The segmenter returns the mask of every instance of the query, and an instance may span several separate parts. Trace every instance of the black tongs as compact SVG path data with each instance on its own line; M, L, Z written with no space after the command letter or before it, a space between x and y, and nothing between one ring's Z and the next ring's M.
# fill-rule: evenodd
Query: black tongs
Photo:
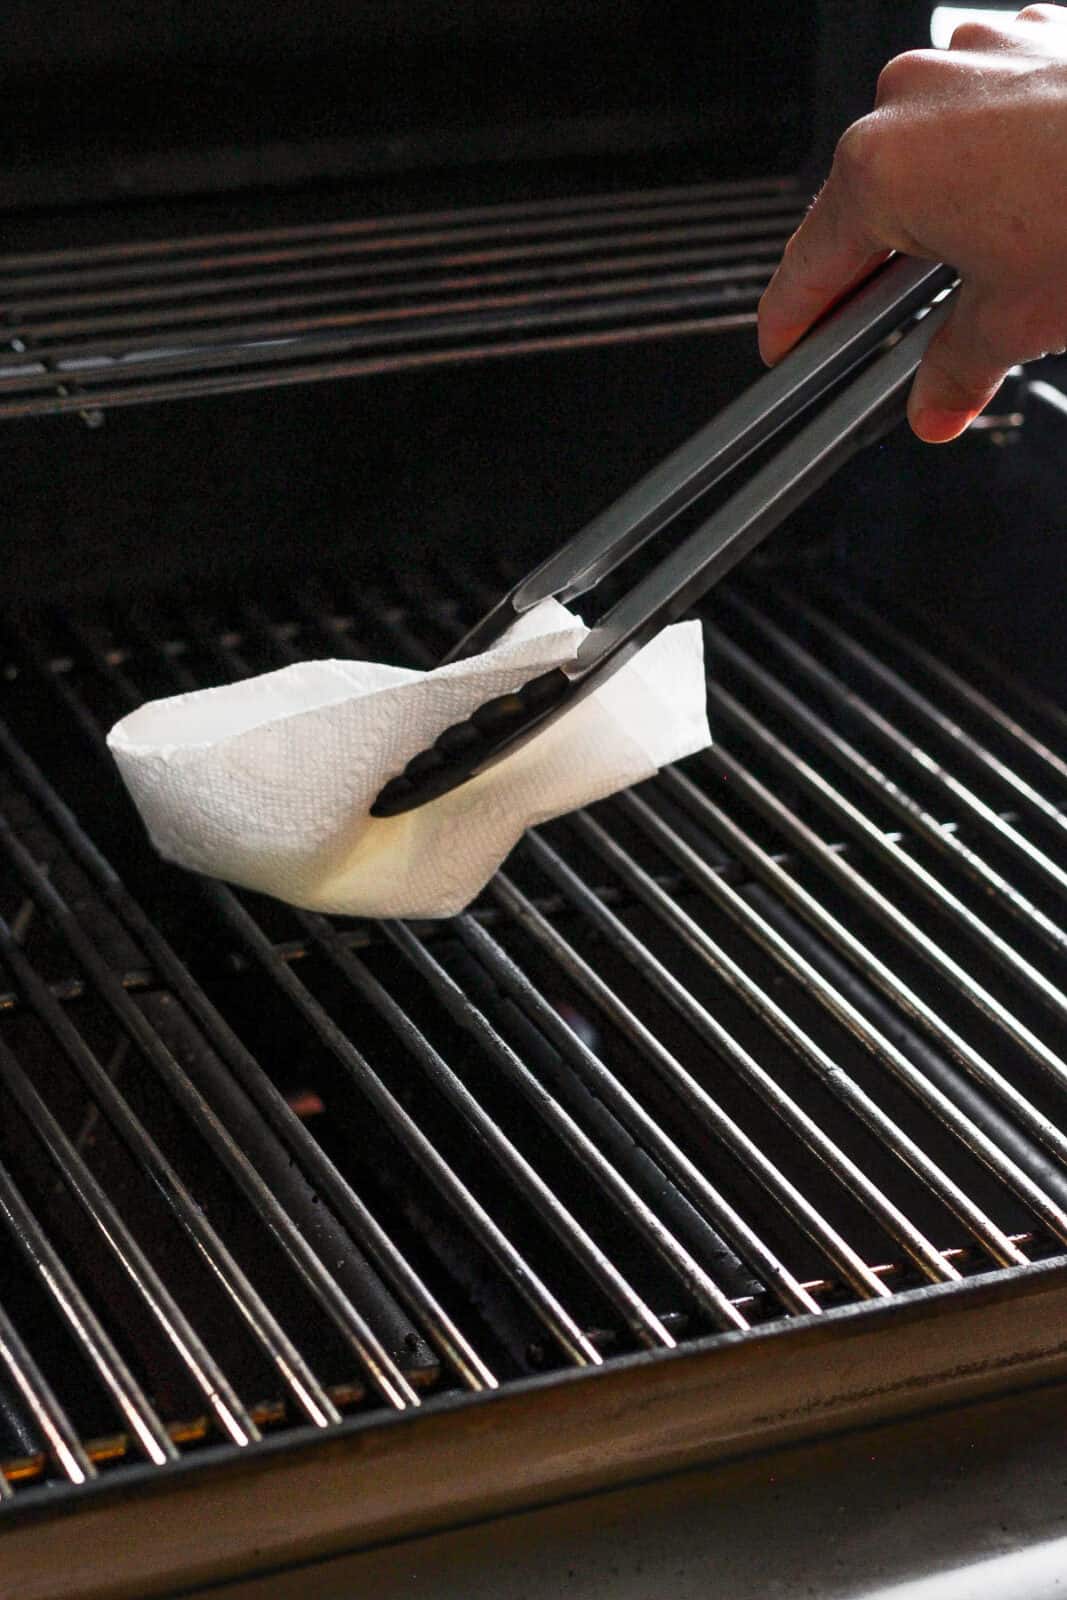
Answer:
M506 594L450 651L441 665L488 650L517 618L549 597L568 602L590 590L774 435L834 390L824 406L751 476L729 499L621 598L586 636L573 660L534 678L517 691L488 701L463 722L450 727L383 787L371 811L375 817L397 816L451 791L523 744L593 691L659 632L686 611L858 449L884 433L903 413L907 386L952 300L954 269L896 255L823 320L789 355Z

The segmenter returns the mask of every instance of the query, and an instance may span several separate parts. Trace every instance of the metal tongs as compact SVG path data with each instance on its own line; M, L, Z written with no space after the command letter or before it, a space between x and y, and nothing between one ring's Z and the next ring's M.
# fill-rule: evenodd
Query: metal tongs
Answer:
M605 681L662 629L682 615L857 450L882 435L903 415L907 386L950 306L956 275L952 268L895 255L810 332L793 351L549 558L516 584L448 653L441 665L488 650L518 617L551 596L565 603L589 591L773 436L836 389L825 405L701 525L618 600L585 638L573 660L534 678L515 692L488 700L468 720L450 727L383 787L371 811L375 817L397 816L453 790L534 737Z

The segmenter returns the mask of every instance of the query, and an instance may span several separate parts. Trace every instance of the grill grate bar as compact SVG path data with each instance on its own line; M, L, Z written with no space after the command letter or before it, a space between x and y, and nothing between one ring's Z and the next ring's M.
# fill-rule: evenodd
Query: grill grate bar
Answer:
M834 816L935 908L945 913L959 930L966 935L1062 1019L1067 1019L1067 995L970 909L949 888L885 834L782 741L775 741L776 747L766 743L769 752L834 812ZM822 748L845 750L846 742L782 683L726 637L718 626L708 626L716 650L774 705L787 711L801 728ZM1039 1053L1043 1064L1065 1083L1067 1069L1047 1050ZM854 758L857 777L869 764L852 746L847 746L850 769ZM945 841L952 837L934 821L932 826ZM1006 885L1008 894L1018 893Z
M292 1151L338 1215L372 1256L403 1299L432 1331L434 1338L469 1388L495 1387L496 1379L480 1357L270 1081L266 1073L224 1021L154 923L144 913L32 761L0 721L0 749L23 786L50 819L68 847L152 961L160 977L179 995L273 1128Z
M418 938L401 922L383 922L385 935L406 954L457 1024L475 1037L505 1078L514 1084L585 1167L596 1174L601 1187L612 1196L617 1207L681 1279L692 1297L705 1309L717 1327L744 1328L749 1325L739 1310L605 1156L563 1106L548 1092ZM580 1248L556 1203L548 1207L548 1195L542 1194L543 1213L571 1251L578 1256L621 1308L633 1330L646 1340L651 1330L631 1288L573 1217L569 1220L583 1237ZM295 659L293 648L268 629L266 636L276 653L287 659ZM226 654L230 669L240 671L245 665L230 649ZM387 1010L395 1025L403 1015L393 1002Z
M60 1006L20 950L5 923L0 918L0 952L29 1004L84 1082L94 1104L101 1110L214 1274L300 1410L316 1427L339 1419L339 1413L203 1211ZM172 1296L10 1053L0 1048L0 1077L23 1106L32 1125L44 1136L57 1168L138 1289L151 1314L227 1433L243 1444L256 1435L251 1420L230 1385ZM6 823L0 818L0 843L6 836Z
M479 256L432 268L422 264L417 277L377 278L363 287L350 285L364 275L342 267L272 274L270 295L257 290L258 279L231 280L215 285L201 281L196 294L175 305L153 304L148 310L101 313L90 306L83 316L49 317L32 323L34 340L50 350L49 341L79 335L113 335L124 330L135 337L140 330L150 330L148 338L158 346L160 329L175 327L195 331L202 325L231 319L235 332L246 331L242 317L321 308L416 302L423 313L427 297L554 284L597 278L611 284L626 274L643 274L643 281L652 282L668 272L699 271L704 281L742 287L753 281L764 283L786 233L723 244L662 249L663 236L652 245L608 257L553 259L546 265L507 265L487 270ZM124 348L138 347L140 340L130 336ZM25 337L29 330L25 319L16 331Z
M415 934L401 922L385 922L384 930L433 990L439 1001L461 1028L472 1036L508 1080L514 1084L571 1153L596 1177L599 1187L612 1199L617 1210L671 1267L688 1291L720 1328L747 1329L747 1320L554 1096L549 1092ZM660 1341L659 1318L648 1319L637 1295L573 1215L567 1217L557 1204L553 1209L552 1225L563 1243L591 1269L626 1315L629 1325L645 1342Z
M1067 1243L1067 1213L931 1080L791 943L730 885L711 872L697 854L637 795L624 795L617 804L684 870L689 881L738 925L857 1039L874 1059L885 1065L919 1102L1028 1206L1058 1238ZM1028 1259L1009 1237L955 1184L935 1166L925 1163L915 1170L1000 1264L1023 1265ZM902 1148L900 1156L911 1164L912 1159ZM884 1126L879 1132L889 1144ZM844 1082L839 1073L834 1082Z
M703 1127L707 1128L732 1152L813 1241L862 1296L876 1297L885 1293L884 1286L842 1236L773 1163L764 1152L726 1112L550 922L501 872L494 882L492 893L597 1007L631 1041ZM772 1284L777 1282L773 1265L752 1253L744 1232L735 1239L741 1253ZM728 1237L732 1237L730 1219L724 1214L721 1220L713 1215ZM684 1166L676 1174L685 1187L689 1176ZM701 1197L708 1180L699 1173ZM812 1286L801 1285L806 1295ZM766 1251L757 1237L757 1248Z
M700 198L664 206L614 207L594 214L535 219L521 225L498 216L478 224L450 221L439 227L335 237L227 251L208 250L186 256L104 264L75 264L70 270L35 270L31 276L5 276L10 262L0 256L0 295L9 298L15 316L24 309L47 309L50 304L69 305L71 282L103 289L101 301L112 295L138 297L138 288L106 288L151 279L151 287L164 290L168 279L191 279L194 287L204 274L259 269L268 276L281 264L372 257L412 264L426 258L418 253L441 247L477 246L476 259L497 259L494 243L514 256L518 251L535 258L554 247L587 254L618 242L630 246L642 225L653 228L652 239L660 235L663 222L677 224L674 236L690 234L723 241L764 231L787 231L798 212L797 196L759 196L725 203Z
M97 1477L97 1470L84 1448L74 1427L4 1308L0 1304L0 1367L5 1368L16 1390L21 1397L60 1475L73 1485L83 1484Z
M15 1241L71 1331L77 1344L86 1352L103 1386L109 1391L130 1435L136 1440L144 1456L156 1466L179 1457L168 1432L42 1228L6 1168L0 1162L0 1211Z
M201 396L245 393L263 387L284 387L348 378L433 369L437 367L535 354L648 342L752 326L755 321L755 311L729 315L703 315L582 332L569 329L562 333L538 336L530 334L497 342L479 341L442 350L417 350L372 357L345 356L338 359L311 362L294 359L302 353L298 342L290 353L294 358L293 365L264 366L252 371L199 374L185 378L143 379L125 386L94 388L90 404L96 410ZM21 395L0 401L0 419L86 411L87 399L63 392L62 386L53 394Z
M715 804L684 775L672 769L661 776L665 790L719 837L780 899L798 911L831 947L844 954L862 977L871 981L922 1028L1039 1142L1067 1167L1067 1136L913 990L857 936ZM813 861L841 882L856 904L877 913L887 905L839 852L826 845L728 751L719 739L709 765L764 816L788 832L788 837ZM924 937L894 906L888 905L894 927L909 944L913 934ZM1002 1125L996 1130L999 1143L1009 1137L1009 1129Z
M762 179L744 179L570 196L558 196L469 207L394 215L228 231L164 239L137 240L67 249L7 254L2 258L7 268L38 272L43 268L65 264L80 266L97 262L142 260L213 250L280 245L303 240L379 234L384 230L422 229L490 220L516 222L606 210L615 212L636 206L665 207L699 198L742 207L757 197L793 195L799 203L801 196L794 178L773 177Z
M1067 1087L1067 1066L1056 1053L929 936L861 875L849 862L837 856L803 824L796 825L785 807L773 804L774 820L805 853L813 854L827 871L835 874L883 924L963 993L979 1012L995 1024L1061 1088ZM709 697L715 708L797 783L824 804L831 813L879 855L887 845L904 876L913 863L783 741L729 693L709 679ZM742 764L737 764L736 781L744 783L748 793L757 794ZM768 806L777 799L760 785L759 805Z
M846 706L886 746L949 794L963 813L994 834L1033 870L1046 878L1060 894L1067 890L1067 873L962 782L944 769L927 750L920 748L866 700L832 673L776 625L734 594L730 600L784 654L790 663L836 703ZM833 754L838 763L862 778L863 782L925 839L954 860L984 891L1034 928L1060 954L1067 952L1067 932L1027 899L974 851L965 846L956 834L945 830L920 804L838 736ZM805 618L813 628L821 626L817 614L806 607L779 597L780 602ZM850 652L855 656L860 647L849 639Z
M836 607L844 607L884 640L893 649L911 660L943 688L947 689L998 731L1039 761L1060 781L1067 782L1067 762L1034 733L962 675L859 600L836 588L830 594L830 601ZM999 776L1015 776L1012 768L1005 768ZM1064 814L1056 809L1056 820L1064 824Z
M155 1070L185 1114L267 1224L290 1260L361 1360L379 1393L396 1409L420 1404L416 1392L369 1325L345 1294L251 1163L244 1151L188 1077L144 1013L138 1010L69 908L4 823L0 819L0 848L54 927L60 933L129 1037Z
M676 902L666 895L646 872L590 816L578 815L573 822L582 837L631 886L643 902L656 912L745 1003L773 1029L867 1127L953 1209L971 1209L964 1196L883 1111ZM923 1232L841 1151L836 1151L834 1170L846 1177L851 1188L931 1281L942 1281L959 1276Z
M1067 819L1058 806L968 732L881 659L820 611L793 598L789 602L791 608L865 669L921 717L923 721L956 746L964 756L989 772L1041 821L1067 833ZM986 822L992 814L995 831L1024 855L1029 866L1037 866L1060 890L1067 886L1067 873L1038 850L975 795L966 808ZM935 775L960 799L964 788L940 769ZM926 768L922 753L912 748L911 759ZM1015 729L1020 743L1023 730Z
M630 963L665 998L703 1041L709 1044L719 1058L725 1059L827 1168L862 1195L869 1186L868 1180L768 1073L692 995L661 961L641 942L536 832L527 833L524 848L574 905ZM886 1296L891 1291L850 1250L844 1255L836 1252L834 1260L847 1281L865 1296Z
M352 225L245 235L235 247L179 240L98 255L85 252L0 260L0 312L12 353L0 359L0 416L57 413L205 393L222 393L549 350L616 344L748 325L754 319L755 301L802 209L799 190L781 186L723 195L701 187L664 195L595 196L587 207L480 210L472 221L440 212L435 222L358 219Z
M621 1211L671 1265L719 1327L747 1328L745 1318L602 1156L594 1144L542 1086L463 993L416 936L402 923L387 921L380 924L386 937L402 950L461 1028L473 1033L501 1071L527 1097L582 1162L593 1169ZM635 1335L646 1344L673 1347L675 1339L584 1227L481 1106L462 1081L381 986L371 980L360 987L407 1042L437 1086L477 1130L482 1143L536 1205L540 1215L618 1309ZM247 666L233 646L210 638L199 625L195 632L235 678L247 675ZM270 631L266 638L283 659L293 659L292 648ZM326 940L333 963L353 977L356 960L343 960ZM300 917L306 927L314 926L309 918Z
M503 989L515 998L543 1033L591 1085L596 1096L617 1115L633 1138L656 1160L790 1310L803 1314L818 1313L822 1308L734 1208L551 1005L504 950L471 916L462 916L455 923L461 938L486 966ZM528 928L538 921L543 947L553 948L552 929L525 897L501 875L495 891L501 901Z
M253 957L266 969L386 1123L394 1130L455 1212L465 1220L475 1238L502 1269L575 1365L599 1365L601 1355L567 1310L470 1191L339 1026L276 953L267 938L232 892L204 885ZM435 1068L440 1059L398 1006L392 1014L394 1003L325 920L308 915L301 918L310 938L358 989L393 1022L408 1048Z

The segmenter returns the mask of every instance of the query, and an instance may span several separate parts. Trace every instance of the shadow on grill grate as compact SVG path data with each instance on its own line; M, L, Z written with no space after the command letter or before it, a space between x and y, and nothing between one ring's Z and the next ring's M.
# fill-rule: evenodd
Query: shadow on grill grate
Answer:
M302 913L164 868L147 848L102 743L110 722L146 697L278 666L301 656L358 653L428 665L484 599L474 579L441 593L429 577L390 595L311 590L285 615L167 600L135 612L32 619L7 642L0 833L0 1213L15 1242L0 1266L0 1479L4 1495L146 1459L160 1466L202 1444L252 1444L265 1430L334 1426L344 1411L416 1409L430 1394L484 1390L521 1378L876 1299L1060 1254L1067 1242L1066 999L1059 986L1064 719L1054 706L1002 704L922 646L920 627L875 616L838 594L728 591L707 618L715 749L635 791L530 835L469 914L439 925L361 924Z

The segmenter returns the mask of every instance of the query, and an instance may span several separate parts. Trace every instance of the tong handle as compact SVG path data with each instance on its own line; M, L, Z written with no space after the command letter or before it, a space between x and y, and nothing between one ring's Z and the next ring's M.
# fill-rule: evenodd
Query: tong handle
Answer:
M553 595L565 603L592 588L685 509L801 413L879 345L881 341L953 281L954 271L948 267L899 255L892 258L827 315L778 366L770 370L511 589L451 650L443 662L462 659L488 648L519 615Z

